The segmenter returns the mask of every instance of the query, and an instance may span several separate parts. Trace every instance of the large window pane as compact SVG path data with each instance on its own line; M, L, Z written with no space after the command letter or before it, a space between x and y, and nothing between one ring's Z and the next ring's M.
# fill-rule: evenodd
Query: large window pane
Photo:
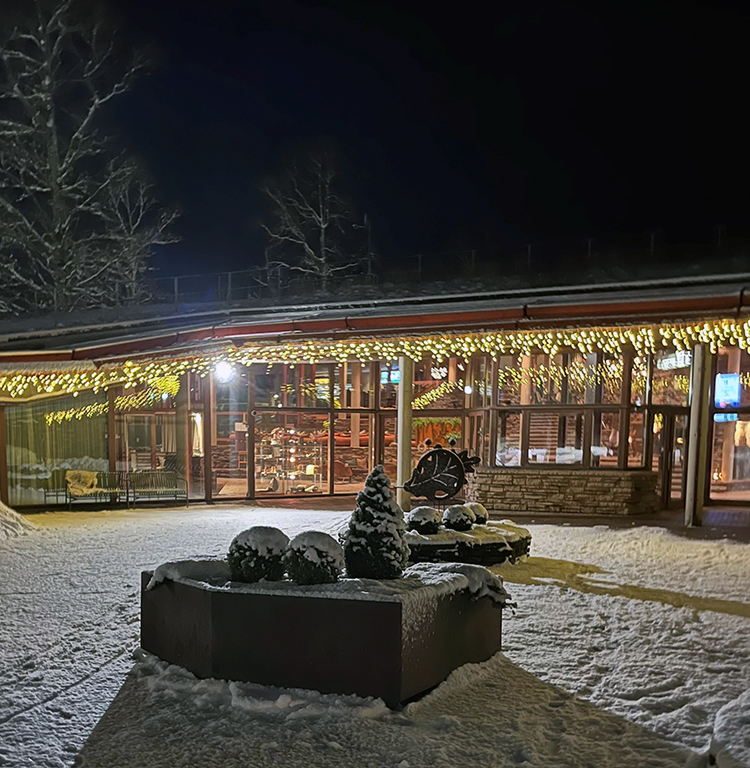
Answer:
M64 397L33 403L6 407L7 450L9 499L11 505L64 503L65 475L66 470L108 471L106 394L81 393L78 397Z
M414 410L433 409L443 410L452 409L462 409L464 405L465 372L459 369L455 357L444 363L440 363L428 358L415 364L412 404Z
M382 453L382 458L378 460L383 464L386 473L394 485L396 483L397 473L397 459L398 455L397 438L397 420L395 416L380 417L380 422Z
M500 411L498 415L498 423L495 462L497 466L519 466L521 462L521 415L517 412L508 412Z
M617 467L619 442L620 412L603 412L595 411L592 415L591 457L590 462L591 467Z
M351 361L334 367L334 403L336 408L374 408L374 389L373 364L356 361Z
M582 464L583 428L583 422L584 416L582 412L559 413L528 411L528 416L530 420L529 429L529 436L528 459L530 463L577 464Z
M248 390L247 371L237 370L228 382L215 381L214 385L214 411L212 423L212 445L213 493L214 497L245 497L247 493L248 461L248 422L247 418Z
M398 392L398 388L400 380L400 371L397 359L392 361L382 361L380 364L380 407L388 409L393 408L397 408Z
M731 346L719 348L716 360L717 375L724 377L736 377L740 396L737 405L745 406L750 405L750 355L737 347Z
M489 358L485 356L479 356L472 359L471 364L471 373L470 390L466 390L469 396L470 407L477 408L488 406L491 404L491 363Z
M711 495L718 500L736 500L745 501L750 500L750 414L716 414L715 419L719 418L724 420L714 422L711 464Z
M373 415L349 413L338 413L335 418L334 427L334 487L336 492L350 493L359 488L366 478L373 465L374 446L373 433Z
M266 406L282 408L287 407L327 407L330 403L330 366L326 364L313 365L307 364L288 365L284 364L275 364L270 366L254 365L251 369L255 378L255 404L260 407Z
M627 461L628 467L639 467L644 465L644 443L645 431L644 414L633 412L630 414L629 425L628 448L628 457Z
M521 403L522 362L518 357L507 355L503 355L498 358L498 362L497 405L502 406L517 405Z
M691 351L657 351L653 357L652 403L656 405L674 405L687 406L689 399L690 377L690 368L692 357ZM634 395L634 403L638 401ZM635 376L633 390L635 391ZM638 394L643 398L642 394Z
M328 418L326 414L272 412L259 412L255 418L255 486L257 495L272 494L315 494L328 492Z
M188 481L189 494L191 498L205 498L205 432L204 415L208 400L209 378L191 374L187 377L189 382L188 405L188 419L190 466Z
M442 416L421 415L415 411L412 418L413 442L418 450L423 451L427 446L427 440L431 441L429 448L439 444L447 448L451 439L456 440L456 448L460 448L462 444L462 418L458 416Z

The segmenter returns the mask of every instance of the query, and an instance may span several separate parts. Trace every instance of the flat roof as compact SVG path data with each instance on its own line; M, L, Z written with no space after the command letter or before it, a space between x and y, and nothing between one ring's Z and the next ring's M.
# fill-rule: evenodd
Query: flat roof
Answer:
M277 343L308 338L331 338L470 330L562 328L685 321L713 317L743 317L750 312L750 273L536 289L522 289L350 301L333 301L255 306L250 302L240 306L207 307L203 304L180 307L159 305L115 308L73 314L6 319L0 327L0 365L28 364L34 361L83 361L156 351L178 351L227 341L264 340Z

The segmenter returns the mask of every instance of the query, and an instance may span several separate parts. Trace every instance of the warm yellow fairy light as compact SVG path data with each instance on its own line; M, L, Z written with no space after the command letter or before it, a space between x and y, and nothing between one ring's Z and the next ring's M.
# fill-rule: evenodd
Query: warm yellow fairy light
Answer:
M486 354L496 359L502 355L525 356L540 352L552 356L566 349L586 354L597 352L618 356L627 348L632 348L638 357L661 349L689 350L699 343L705 343L715 353L720 345L735 345L742 349L750 347L750 321L722 319L695 324L686 324L576 329L507 331L483 331L466 334L443 334L408 337L335 340L310 340L280 344L258 344L226 349L222 352L178 359L150 360L130 360L118 365L106 366L95 371L0 375L0 392L14 399L41 395L70 394L86 390L98 392L116 384L131 389L140 386L174 395L182 374L192 372L203 378L221 361L237 365L288 363L288 364L333 362L391 360L406 356L416 361L430 357L439 361L454 357L466 359L476 354Z

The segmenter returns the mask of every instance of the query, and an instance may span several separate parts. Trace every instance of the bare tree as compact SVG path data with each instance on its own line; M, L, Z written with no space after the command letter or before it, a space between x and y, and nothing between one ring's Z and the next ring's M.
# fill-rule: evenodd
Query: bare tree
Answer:
M109 268L99 286L99 290L114 288L114 297L119 304L133 303L150 297L143 279L149 268L149 259L153 245L164 245L176 242L178 238L172 233L172 226L178 215L177 210L161 207L152 193L152 186L142 169L133 160L111 163L107 172L110 180L105 189L102 213L106 226L102 240L117 257L115 261L109 262ZM101 295L101 303L106 303Z
M0 267L5 278L2 305L5 310L66 310L107 305L138 297L151 246L168 240L167 228L175 214L161 212L135 163L120 157L100 130L100 119L107 105L129 87L145 62L132 54L102 19L92 16L80 0L21 0L17 24L0 39Z
M331 155L326 150L319 150L308 155L301 161L291 161L283 174L275 181L262 188L271 203L270 221L263 226L270 240L271 252L278 255L276 264L313 276L324 290L328 289L332 277L358 265L361 259L355 252L351 238L354 221L349 207L338 191L336 183L338 175Z

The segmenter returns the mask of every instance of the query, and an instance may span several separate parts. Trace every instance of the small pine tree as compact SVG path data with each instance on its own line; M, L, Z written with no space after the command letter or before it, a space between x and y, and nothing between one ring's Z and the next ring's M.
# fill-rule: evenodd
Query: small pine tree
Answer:
M351 517L344 547L347 575L351 577L386 579L398 578L408 563L409 548L405 540L405 526L403 512L396 502L390 487L390 482L382 465L377 465L367 477L364 489L358 493L356 501L357 506Z

